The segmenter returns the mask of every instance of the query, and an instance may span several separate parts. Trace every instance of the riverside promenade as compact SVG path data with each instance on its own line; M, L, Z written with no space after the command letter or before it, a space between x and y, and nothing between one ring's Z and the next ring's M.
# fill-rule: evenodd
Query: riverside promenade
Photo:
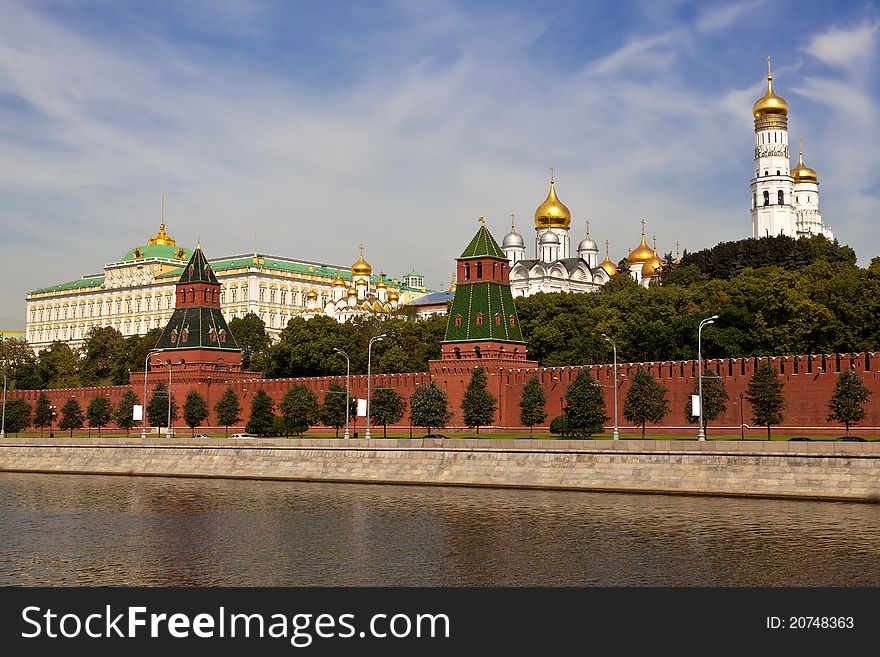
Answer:
M572 490L794 498L880 502L880 443L725 441L607 440L397 439L195 439L187 437L137 437L128 438L8 438L0 443L0 472L14 472L193 477Z

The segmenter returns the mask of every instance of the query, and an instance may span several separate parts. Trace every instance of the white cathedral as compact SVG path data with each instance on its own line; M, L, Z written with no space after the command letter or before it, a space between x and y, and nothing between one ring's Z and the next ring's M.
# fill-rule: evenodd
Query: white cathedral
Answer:
M751 182L751 204L752 238L783 235L795 238L823 235L830 240L834 239L831 227L823 222L819 207L818 177L815 170L805 165L803 161L803 140L801 144L798 165L791 169L788 141L788 103L774 92L772 85L772 73L768 56L767 92L754 103L753 112L755 129L754 176Z

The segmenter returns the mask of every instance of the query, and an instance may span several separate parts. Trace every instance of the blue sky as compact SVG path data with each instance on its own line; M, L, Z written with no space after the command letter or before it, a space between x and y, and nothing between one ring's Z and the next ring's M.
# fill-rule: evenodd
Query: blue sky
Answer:
M743 0L739 2L441 2L65 2L0 0L0 214L2 218L0 328L22 328L27 291L97 271L157 230L162 182L166 182L166 224L179 243L191 246L199 237L209 257L250 251L254 236L261 252L349 265L364 242L368 262L396 277L416 267L431 287L448 285L454 262L484 215L499 241L515 212L520 233L531 235L533 212L546 196L549 167L556 167L558 195L572 211L575 244L590 219L593 239L610 242L615 261L636 245L643 217L661 252L701 248L750 235L748 184L752 167L751 104L763 91L766 56L774 56L775 89L789 101L791 144L804 135L806 162L820 173L821 210L840 241L854 246L863 265L877 254L878 158L877 7L870 3Z

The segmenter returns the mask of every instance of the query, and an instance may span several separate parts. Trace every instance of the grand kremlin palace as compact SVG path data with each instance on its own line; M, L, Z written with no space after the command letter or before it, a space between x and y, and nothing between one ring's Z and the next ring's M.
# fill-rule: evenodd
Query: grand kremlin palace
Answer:
M159 231L142 246L135 247L118 260L105 265L103 274L85 275L76 280L36 290L27 295L26 341L36 350L44 349L56 340L75 346L82 345L91 328L111 326L126 336L139 335L167 324L174 309L176 284L193 251L178 245L166 229L163 212ZM277 336L293 316L309 317L324 314L341 321L360 315L389 313L427 293L421 275L414 271L398 280L374 273L362 254L352 266L344 267L256 253L213 259L209 261L221 285L221 309L227 321L253 312L264 321L270 335Z

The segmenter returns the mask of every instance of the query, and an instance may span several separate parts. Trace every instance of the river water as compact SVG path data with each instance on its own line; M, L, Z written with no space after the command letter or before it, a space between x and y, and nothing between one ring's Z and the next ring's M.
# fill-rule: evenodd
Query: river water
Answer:
M0 585L426 585L433 586L550 585L718 585L723 586L880 585L880 505L849 503L675 496L317 483L2 473L0 483Z

